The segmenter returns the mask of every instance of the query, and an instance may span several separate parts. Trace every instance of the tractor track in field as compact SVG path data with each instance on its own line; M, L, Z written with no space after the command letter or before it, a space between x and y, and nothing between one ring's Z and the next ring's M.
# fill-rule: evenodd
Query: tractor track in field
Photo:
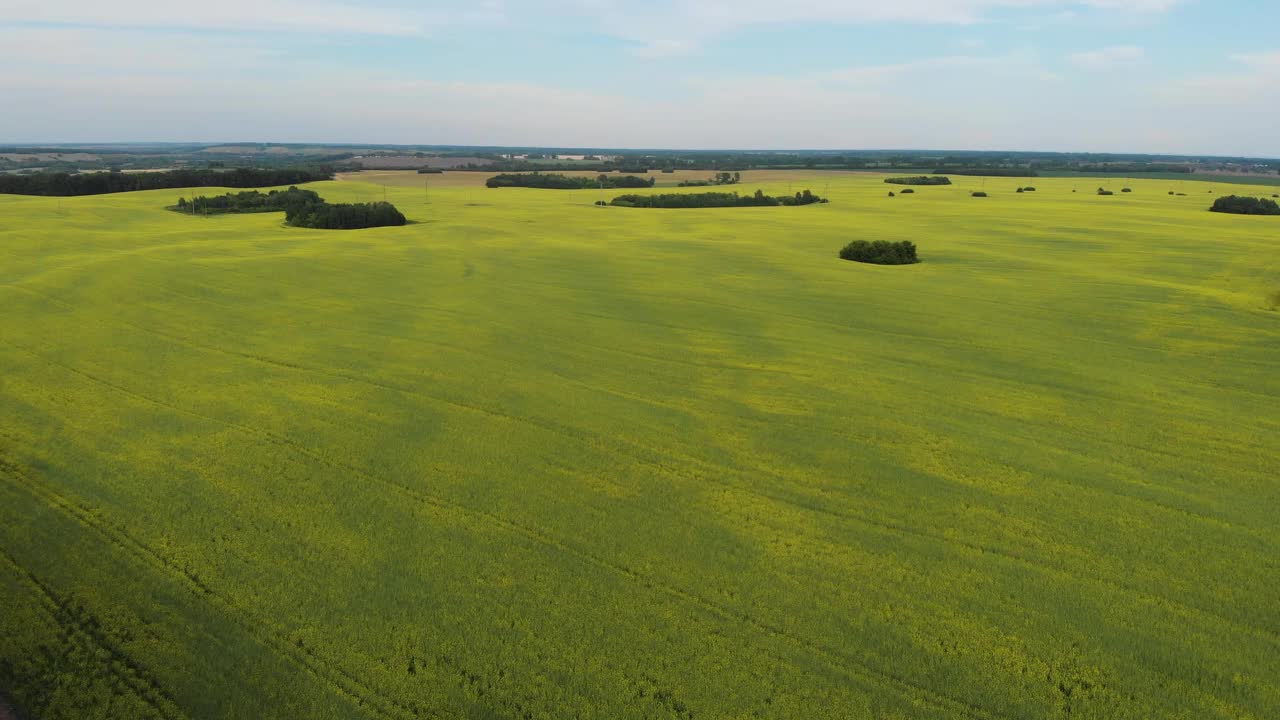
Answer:
M94 622L75 611L67 598L62 597L4 550L0 547L0 564L8 565L23 584L31 588L40 601L41 609L51 622L63 631L68 640L75 638L81 642L102 651L109 660L103 665L113 677L152 710L155 715L166 720L180 720L190 717L180 709L175 699L136 661L112 642ZM0 458L0 472L12 472L8 463ZM3 704L0 700L0 719L5 717Z
M315 655L312 651L300 649L279 634L272 626L217 592L194 573L175 564L122 528L114 527L98 518L93 513L27 475L15 464L0 457L0 477L5 477L47 505L60 511L82 527L99 535L115 548L160 572L176 579L194 593L219 609L248 635L256 640L279 657L291 662L326 685L332 692L348 699L377 717L383 719L424 717L421 713L379 692L349 672Z
M481 519L602 569L615 573L652 590L656 590L722 618L740 622L826 660L837 670L871 686L886 686L908 699L920 699L943 711L961 711L964 716L992 720L1007 717L878 669L858 660L812 642L752 616L726 607L678 587L643 575L603 557L579 548L544 531L489 512L473 509L332 460L291 440L251 426L226 421L159 401L66 365L46 360L80 376L124 394L157 406L238 430L274 444L286 447L336 471L350 474L391 489L419 503ZM173 565L161 555L123 530L95 521L91 515L51 490L40 491L37 484L11 463L0 460L0 469L16 475L39 498L45 493L52 497L53 504L99 532L116 545L182 577L201 593L238 614L251 615L220 595L189 571ZM365 692L377 692L367 687L362 688L357 677L308 654L331 673L337 673L345 683ZM273 649L284 648L286 654L297 657L295 650L272 632ZM358 702L362 696L340 683L330 683ZM413 710L389 698L382 698L410 717ZM310 664L300 663L320 677ZM258 626L266 624L254 618Z

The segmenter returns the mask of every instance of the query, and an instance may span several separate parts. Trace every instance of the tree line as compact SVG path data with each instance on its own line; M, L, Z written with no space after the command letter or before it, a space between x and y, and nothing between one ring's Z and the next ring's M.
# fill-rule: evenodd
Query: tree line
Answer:
M628 175L612 176L601 174L594 178L586 177L574 177L552 173L516 173L514 174L502 174L489 178L486 182L486 187L491 188L513 187L572 190L608 188L644 188L653 187L656 183L656 178L642 178Z
M153 173L96 172L75 174L65 173L39 173L23 175L0 175L0 194L48 196L83 196L148 190L202 187L225 187L242 188L290 185L333 179L333 169L326 167L295 167L287 168L184 169Z
M951 185L952 183L949 177L941 176L914 176L910 177L899 177L887 178L883 181L888 184L903 185L930 186L936 186Z
M408 220L393 204L385 202L346 204L332 204L325 201L315 192L291 187L285 191L273 191L266 193L251 191L212 197L199 196L189 200L181 197L173 210L194 214L221 214L275 212L284 211L286 225L318 229L357 229L390 226L404 226Z
M719 192L644 195L623 195L614 199L611 204L620 207L655 208L680 208L753 207L782 206L798 206L829 202L806 189L793 195L786 195L777 197L765 195L762 190L758 190L752 195L741 195L737 193Z

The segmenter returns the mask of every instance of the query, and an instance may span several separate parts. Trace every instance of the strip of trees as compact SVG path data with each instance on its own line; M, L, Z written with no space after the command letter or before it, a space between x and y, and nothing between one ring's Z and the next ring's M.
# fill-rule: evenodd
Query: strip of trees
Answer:
M1251 215L1280 215L1280 205L1275 200L1264 198L1258 198L1232 195L1225 197L1218 198L1210 208L1212 212Z
M45 196L82 196L161 189L172 189L202 187L221 187L244 188L289 185L333 179L333 169L325 167L297 167L293 168L238 168L229 170L207 169L186 169L152 173L97 172L76 174L62 173L39 173L23 175L0 175L0 193Z
M620 207L655 208L671 208L675 209L694 208L739 207L797 206L829 202L807 190L790 195L777 197L765 195L762 190L758 190L752 195L741 195L737 193L717 192L644 195L623 195L614 199L611 204Z
M264 193L254 190L211 197L198 196L191 199L181 198L173 209L183 213L198 214L250 213L287 211L289 206L324 203L321 197L313 191L291 187L285 191L274 190Z
M929 186L940 186L951 185L952 183L949 177L941 176L914 176L910 177L900 177L886 178L884 182L889 184L902 185Z
M408 220L393 204L382 202L347 204L331 204L326 202L315 192L292 187L285 191L273 191L266 193L251 191L212 197L198 196L189 201L182 197L172 209L181 212L195 214L229 214L240 213L285 212L285 223L291 226L319 229L357 229L390 226L404 226Z
M575 190L599 188L642 188L653 187L656 183L656 178L642 178L629 175L613 176L601 174L594 178L588 177L575 177L551 173L518 173L516 174L502 174L490 178L485 182L488 188L516 187L546 189Z
M838 255L841 259L858 262L882 265L895 265L914 264L920 262L915 244L909 241L892 242L881 240L874 241L856 240L845 246Z

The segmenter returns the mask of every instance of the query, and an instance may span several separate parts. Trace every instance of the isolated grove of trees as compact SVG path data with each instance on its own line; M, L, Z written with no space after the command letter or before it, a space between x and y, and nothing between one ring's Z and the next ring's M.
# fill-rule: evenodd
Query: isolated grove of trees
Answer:
M952 183L949 177L939 176L914 176L912 177L900 177L886 178L884 182L889 184L902 185L931 186L951 185Z
M291 187L285 191L273 190L266 194L255 190L212 197L196 196L189 201L185 198L180 198L174 209L184 213L203 214L277 212L286 210L293 205L323 203L321 197L313 191Z
M321 202L289 206L286 210L286 223L291 226L318 229L357 229L390 226L404 226L407 221L404 215L393 205L387 202L382 202L347 204L333 204Z
M171 208L180 212L195 214L212 214L285 212L286 225L319 229L357 229L388 226L404 226L408 220L393 204L385 202L350 204L331 204L326 202L315 192L292 187L285 191L273 191L266 193L251 191L212 197L199 196L192 199L180 198L177 205Z
M1213 212L1252 215L1280 215L1280 205L1274 199L1258 198L1232 195L1225 197L1218 198L1210 209Z
M572 177L561 174L547 173L516 173L514 174L502 174L489 178L486 182L487 188L515 187L571 190L601 188L639 188L654 187L656 178L642 178L628 175L612 176L601 174L594 178L586 177Z
M920 262L915 244L909 241L892 242L881 240L874 241L856 240L845 246L838 255L841 259L858 262L882 265L895 265L914 264Z
M740 195L736 193L717 192L649 195L623 195L614 199L611 204L621 207L658 208L699 208L732 207L795 206L829 202L807 190L790 195L777 197L765 195L762 190L758 190L752 195Z
M333 179L333 169L325 167L296 167L292 168L238 168L229 170L207 169L187 169L153 173L96 172L79 174L57 173L40 173L25 175L0 175L0 193L26 195L53 196L79 196L161 189L173 189L199 187L225 187L242 188L290 185Z

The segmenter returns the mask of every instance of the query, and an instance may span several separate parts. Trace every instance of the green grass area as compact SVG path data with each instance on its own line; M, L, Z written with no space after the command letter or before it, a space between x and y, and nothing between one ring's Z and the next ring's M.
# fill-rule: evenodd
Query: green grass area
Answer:
M617 191L485 190L483 174L450 173L433 182L310 184L331 202L392 201L413 225L344 232L284 228L282 215L177 216L174 191L64 199L0 196L0 689L41 718L983 718L1271 718L1280 715L1280 220L1209 213L1208 185L1171 197L1165 181L1134 180L1134 193L1100 198L1092 190L1124 181L1035 178L1036 193L1014 194L1028 180L967 178L890 200L880 175L748 173L739 190L781 194L811 187L829 206L640 211L592 206ZM923 264L884 268L838 260L838 249L855 239L916 242Z

